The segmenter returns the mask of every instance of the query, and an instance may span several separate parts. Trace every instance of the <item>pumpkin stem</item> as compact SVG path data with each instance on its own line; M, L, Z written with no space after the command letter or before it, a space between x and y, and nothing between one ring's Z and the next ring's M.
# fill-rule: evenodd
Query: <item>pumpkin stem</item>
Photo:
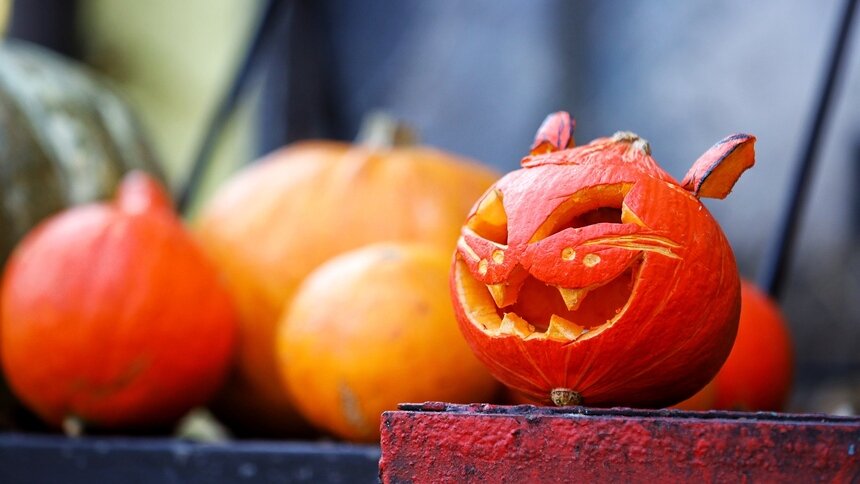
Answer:
M159 182L141 170L133 170L124 176L118 188L116 198L120 209L129 213L142 213L154 210L172 210L172 203L169 196Z
M416 145L418 142L418 137L414 130L406 123L397 119L386 113L380 111L373 112L365 116L362 122L356 141L361 144L373 148L391 148Z
M620 142L629 143L631 147L637 149L646 155L650 156L651 152L650 144L647 140L632 132L626 131L618 131L610 139L614 142Z
M565 388L556 388L551 390L551 401L557 406L574 406L582 404L582 398L580 394L573 390Z
M575 146L574 132L576 123L574 119L570 117L569 113L562 111L551 114L547 116L539 128L536 134L535 139L530 149L530 155L536 155L558 151L571 148Z
M70 414L63 419L61 426L64 433L67 437L80 437L84 435L85 423L83 419L76 415Z

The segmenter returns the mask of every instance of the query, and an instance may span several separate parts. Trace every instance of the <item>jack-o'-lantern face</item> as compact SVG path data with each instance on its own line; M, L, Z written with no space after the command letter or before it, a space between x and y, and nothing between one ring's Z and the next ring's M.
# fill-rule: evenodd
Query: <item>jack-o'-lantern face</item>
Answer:
M572 122L565 112L548 117L521 169L504 176L478 201L461 232L452 273L452 294L460 326L476 354L503 383L536 399L564 404L660 406L685 398L700 388L716 373L731 347L737 327L739 283L734 258L720 228L696 196L725 196L741 172L752 164L753 137L743 135L727 138L701 157L681 186L654 162L647 142L629 132L573 148Z

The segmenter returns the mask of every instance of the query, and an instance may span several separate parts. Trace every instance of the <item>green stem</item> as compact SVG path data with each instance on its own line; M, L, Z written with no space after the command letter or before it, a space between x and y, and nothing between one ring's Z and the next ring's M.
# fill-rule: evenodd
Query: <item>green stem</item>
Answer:
M389 148L411 146L418 143L417 135L411 127L402 121L398 120L386 113L377 111L370 113L364 117L363 121L356 139L357 143L374 148Z

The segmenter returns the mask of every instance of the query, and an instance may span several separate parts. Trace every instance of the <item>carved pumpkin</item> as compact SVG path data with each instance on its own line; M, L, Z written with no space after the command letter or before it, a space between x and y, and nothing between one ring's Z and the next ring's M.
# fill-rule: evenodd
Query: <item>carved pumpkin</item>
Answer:
M732 135L714 146L698 160L680 185L651 158L648 142L631 133L623 132L574 148L573 122L565 112L550 115L538 132L531 154L522 160L522 168L501 178L476 204L461 231L451 275L451 289L460 328L475 353L499 380L534 400L564 405L661 407L690 397L713 377L728 354L736 333L740 299L739 279L733 254L718 224L697 196L724 197L742 172L754 163L753 136Z
M219 275L173 214L164 191L150 178L136 171L124 178L115 202L79 206L50 217L25 237L9 259L0 295L0 345L3 368L14 393L49 424L58 425L72 417L99 428L128 428L168 424L194 406L205 403L221 384L232 350L235 334L235 314L228 292L219 282Z
M240 342L236 367L215 408L219 417L240 433L259 435L282 435L297 432L297 415L281 383L279 366L275 353L276 324L299 285L315 268L337 254L374 242L387 240L424 242L452 250L456 243L460 226L473 201L495 180L498 174L482 166L424 146L370 146L337 142L309 141L296 144L273 153L234 176L212 196L196 223L204 246L225 271L240 311Z

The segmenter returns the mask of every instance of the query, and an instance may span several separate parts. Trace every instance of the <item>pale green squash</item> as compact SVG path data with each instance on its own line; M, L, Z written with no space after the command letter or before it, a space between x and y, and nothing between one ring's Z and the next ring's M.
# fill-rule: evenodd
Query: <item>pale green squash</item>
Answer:
M132 169L142 169L163 179L159 166L128 106L112 91L105 81L81 65L38 47L18 41L5 40L0 45L0 264L2 264L17 241L40 220L68 206L105 198L111 195L122 175Z

